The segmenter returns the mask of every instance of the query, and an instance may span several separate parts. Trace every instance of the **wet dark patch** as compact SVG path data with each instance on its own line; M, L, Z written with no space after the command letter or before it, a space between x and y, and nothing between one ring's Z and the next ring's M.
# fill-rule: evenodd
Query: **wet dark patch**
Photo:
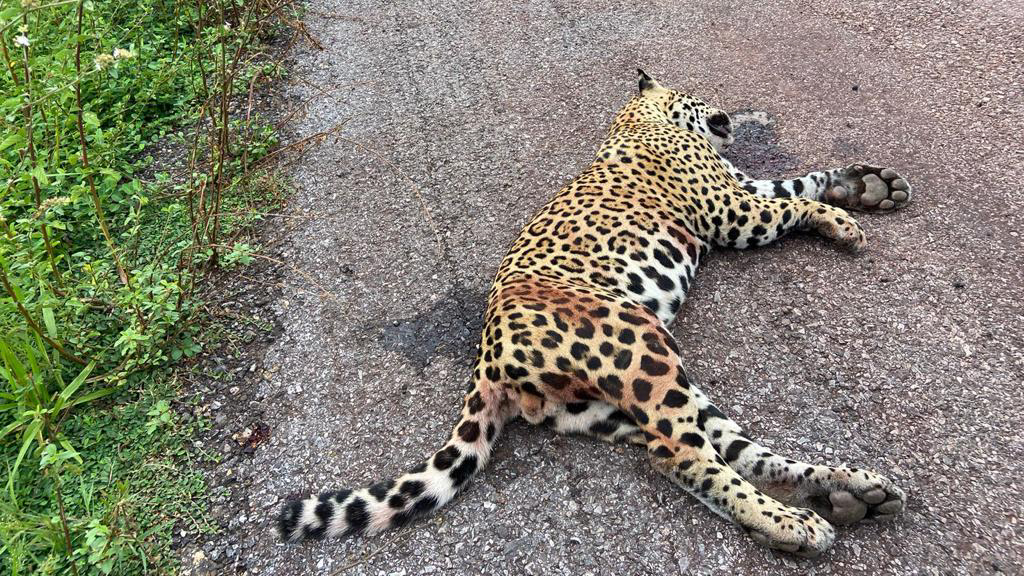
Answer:
M799 157L786 151L780 146L778 135L774 129L775 121L773 116L768 115L769 123L765 125L753 120L749 120L737 125L734 131L735 140L725 155L735 166L751 177L757 179L773 179L794 172L800 165ZM729 113L735 119L754 112L750 109L744 109Z
M368 326L365 332L386 348L399 353L421 369L425 368L436 355L455 359L467 365L472 363L480 336L487 295L486 291L477 289L465 289L458 286L434 302L433 306L414 315L385 323Z

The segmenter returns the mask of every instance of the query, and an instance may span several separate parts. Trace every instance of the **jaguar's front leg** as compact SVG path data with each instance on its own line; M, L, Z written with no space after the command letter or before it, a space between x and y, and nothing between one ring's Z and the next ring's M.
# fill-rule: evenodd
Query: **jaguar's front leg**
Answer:
M804 198L765 198L746 194L738 189L722 192L721 206L709 212L707 219L709 227L702 232L718 245L741 249L765 245L793 230L815 231L855 251L859 251L865 246L866 240L862 227L842 209Z
M909 183L891 168L883 168L860 163L843 168L811 172L798 178L783 180L759 180L751 178L730 164L730 171L747 192L766 198L800 197L823 202L848 209L866 212L890 212L902 207L910 201L913 192Z

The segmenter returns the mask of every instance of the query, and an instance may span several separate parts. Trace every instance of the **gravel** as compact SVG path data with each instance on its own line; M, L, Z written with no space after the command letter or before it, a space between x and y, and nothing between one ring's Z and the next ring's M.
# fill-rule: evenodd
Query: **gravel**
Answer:
M216 358L227 376L199 388L216 424L196 447L222 455L207 473L218 534L182 536L180 550L186 573L302 574L957 574L1018 573L1024 560L1024 501L1021 495L1024 354L1022 224L1024 77L1023 11L1017 2L774 2L752 7L726 2L476 2L466 3L309 0L306 26L325 48L298 47L281 107L310 100L307 112L285 128L297 139L346 122L343 132L306 152L290 171L297 188L288 210L266 230L268 253L285 265L261 265L224 286L225 307L268 326L252 331L254 342L233 358ZM500 440L491 464L456 501L432 517L373 539L335 540L296 546L279 544L270 529L283 497L387 479L419 462L447 437L467 382L489 282L506 247L534 210L589 162L615 110L633 94L637 64L660 80L748 118L729 156L758 176L773 177L862 161L894 166L914 184L915 202L893 215L860 217L870 239L867 252L854 258L815 237L792 237L760 250L716 253L704 267L674 329L692 372L715 401L768 446L802 460L867 466L891 476L909 493L909 511L894 523L841 529L834 550L812 562L766 551L652 471L641 450L564 436L517 423Z

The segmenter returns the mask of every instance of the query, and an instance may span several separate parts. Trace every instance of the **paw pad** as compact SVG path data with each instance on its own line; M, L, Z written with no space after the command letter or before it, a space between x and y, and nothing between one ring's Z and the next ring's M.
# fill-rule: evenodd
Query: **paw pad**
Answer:
M868 212L888 212L904 206L911 199L911 186L892 168L881 168L863 164L855 164L843 170L839 177L840 183L825 192L825 198L829 203L846 208Z
M849 525L863 520L874 521L884 521L892 518L904 511L906 499L904 492L885 477L873 473L862 471L851 473L846 470L841 470L840 480L828 495L827 503L822 500L814 502L814 508L818 511L829 521L837 525Z
M841 490L830 494L829 499L831 506L831 512L826 515L832 522L840 525L851 524L861 520L866 516L868 509L867 505L849 492Z

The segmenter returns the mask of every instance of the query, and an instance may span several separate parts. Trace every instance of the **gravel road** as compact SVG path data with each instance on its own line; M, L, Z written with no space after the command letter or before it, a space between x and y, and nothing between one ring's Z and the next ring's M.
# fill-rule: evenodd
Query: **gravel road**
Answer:
M267 232L268 254L287 264L238 279L224 306L275 325L270 336L222 368L234 376L207 383L201 390L218 423L201 445L224 458L208 472L220 533L182 540L185 572L270 575L349 574L1019 574L1024 560L1024 417L1024 258L1022 248L1024 157L1024 2L1014 1L800 2L665 1L405 2L309 0L305 25L322 46L296 49L281 108L310 99L307 112L287 127L296 140L346 122L339 136L309 149L289 174L297 188L288 211ZM815 237L797 235L757 251L717 252L703 268L674 328L690 370L713 399L766 445L804 460L870 467L894 478L909 494L909 511L895 523L841 529L834 550L812 562L765 551L651 470L643 452L513 424L499 443L492 463L455 502L435 516L379 537L288 546L278 543L270 529L283 497L322 489L358 486L397 475L431 453L448 435L466 384L489 283L505 249L529 216L589 162L615 111L633 94L638 64L661 81L755 120L743 125L729 157L763 178L862 161L897 167L914 184L915 202L897 214L859 218L869 236L869 250L856 258Z

